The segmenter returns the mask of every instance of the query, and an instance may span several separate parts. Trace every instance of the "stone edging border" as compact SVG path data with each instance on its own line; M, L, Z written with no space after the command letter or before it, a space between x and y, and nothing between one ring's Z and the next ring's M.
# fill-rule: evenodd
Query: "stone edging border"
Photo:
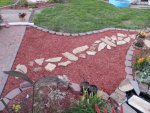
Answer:
M74 37L81 36L89 35L93 34L100 33L111 30L117 30L130 31L135 32L139 32L143 29L134 29L136 30L128 29L114 28L106 28L99 30L92 31L80 33L68 33L58 32L51 30L49 30L45 28L40 27L36 25L33 25L31 26L39 30L52 34L54 34L62 36L70 36Z

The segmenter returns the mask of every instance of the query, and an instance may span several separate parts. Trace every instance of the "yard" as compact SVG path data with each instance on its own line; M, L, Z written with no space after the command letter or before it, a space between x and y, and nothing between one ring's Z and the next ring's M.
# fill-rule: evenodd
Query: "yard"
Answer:
M91 31L110 27L125 28L134 29L143 28L146 26L150 26L148 23L149 18L150 20L149 9L141 10L141 9L121 8L117 8L103 1L99 0L69 0L67 4L62 4L57 6L44 9L41 13L36 15L34 18L34 22L38 25L55 31L64 32L76 33L81 32Z

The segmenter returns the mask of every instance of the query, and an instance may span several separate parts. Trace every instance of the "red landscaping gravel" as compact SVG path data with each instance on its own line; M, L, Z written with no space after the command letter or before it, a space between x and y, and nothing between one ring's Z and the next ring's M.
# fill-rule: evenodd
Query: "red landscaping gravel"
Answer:
M94 84L108 93L112 93L120 83L125 77L126 73L125 72L125 65L124 65L126 53L131 44L131 43L126 44L121 46L118 46L109 50L105 48L105 49L99 52L95 55L93 56L89 56L88 55L86 59L79 58L79 60L75 62L72 63L66 67L57 67L54 71L50 72L46 71L44 68L46 64L45 62L42 66L42 71L40 72L33 72L33 67L38 67L38 65L34 63L34 66L32 67L28 65L29 61L31 61L40 58L44 58L48 59L49 58L62 56L61 53L68 52L72 52L73 49L82 46L87 45L91 45L97 40L98 40L105 37L103 36L110 36L118 34L116 33L135 34L135 32L110 30L100 33L90 35L75 37L77 38L70 36L68 37L55 35L44 32L31 27L29 27L26 32L13 65L12 69L15 69L16 65L21 64L23 64L27 66L28 70L28 76L34 80L41 78L44 74L45 76L50 75L63 75L63 74L67 75L71 82L78 83L82 82L83 80L80 76L84 76L85 80L89 81L91 83L89 84ZM22 80L13 78L14 77L9 77L3 93L3 96L16 87L18 87Z

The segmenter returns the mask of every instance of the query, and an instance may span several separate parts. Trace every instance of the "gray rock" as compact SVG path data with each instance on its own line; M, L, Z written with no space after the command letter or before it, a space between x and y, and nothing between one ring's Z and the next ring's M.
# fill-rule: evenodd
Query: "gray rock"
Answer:
M44 58L39 58L41 59L35 59L35 61L38 65L42 65L44 61Z
M79 36L79 34L75 33L77 34L71 34L71 36Z
M125 103L121 106L123 106L123 109L124 113L138 113L133 109L126 103Z
M137 95L141 94L140 93L140 91L139 86L137 81L131 80L130 81L130 82L132 85Z
M56 32L56 35L63 35L63 33L61 32Z
M46 70L49 71L53 71L56 67L56 65L51 63L48 63L45 67Z
M86 33L79 33L80 36L82 36L86 35Z
M132 65L131 61L127 60L125 60L125 66L127 67L131 67Z
M63 33L64 36L71 36L71 34L69 33Z
M57 62L61 61L62 57L53 57L55 58L50 58L44 61L47 62Z
M16 88L14 89L8 93L5 97L9 99L13 99L13 98L21 93L21 92L19 88Z
M98 52L94 51L87 51L85 52L89 55L94 55Z
M128 74L126 75L126 79L133 80L133 76Z
M126 60L132 60L132 56L128 54L126 56Z
M55 31L51 31L50 29L49 33L53 34L57 33Z
M73 50L74 55L75 54L80 53L88 49L89 48L88 45L86 45L84 46L78 47Z
M106 44L103 42L101 42L98 47L98 51L100 51L106 47Z
M75 61L79 60L78 59L78 57L73 54L69 53L70 52L66 52L61 54L70 60Z
M80 85L75 83L73 83L68 87L72 88L72 90L76 92L80 92Z
M124 80L120 83L119 88L121 91L125 92L129 91L133 89L133 87L130 82L129 79L126 79Z
M125 70L127 74L133 74L133 72L131 67L125 67Z
M35 67L34 69L33 67L33 72L38 72L42 71L42 67Z
M116 47L116 45L107 39L101 39L101 40L110 46L115 47Z
M93 34L93 32L86 32L86 34L91 35L89 34Z
M139 83L139 87L141 92L143 92L147 93L148 91L148 85L143 83Z

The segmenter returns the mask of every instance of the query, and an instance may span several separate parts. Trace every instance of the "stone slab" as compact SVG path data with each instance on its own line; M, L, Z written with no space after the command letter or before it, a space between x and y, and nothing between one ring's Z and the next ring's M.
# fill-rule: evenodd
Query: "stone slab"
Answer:
M64 61L66 62L62 62L58 63L58 66L66 66L72 63L71 61Z
M9 99L13 99L13 98L21 93L21 92L19 88L16 88L14 89L8 93L5 97Z
M106 47L106 43L102 42L101 42L98 47L98 51L100 51Z
M46 70L49 71L53 71L56 67L56 65L51 63L48 63L45 67Z
M125 103L121 106L123 106L123 109L124 113L138 113L133 109L126 103Z
M94 51L87 51L85 52L89 55L94 55L98 52Z
M116 45L107 39L101 39L101 40L110 46L115 47L116 47Z
M39 58L41 59L35 59L35 61L38 65L42 65L44 61L44 58Z
M126 42L122 40L123 41L117 41L117 45L121 45L126 44Z
M73 54L69 53L70 52L66 52L61 54L70 60L73 61L77 61L78 59L78 57Z
M75 54L80 53L87 50L89 48L88 45L84 45L86 46L82 46L74 49L73 52Z
M62 57L53 57L55 58L50 58L44 61L47 62L57 62L61 61Z
M140 98L137 96L133 95L128 101L129 105L133 106L135 108L144 113L150 113L150 103L146 101L141 98Z

